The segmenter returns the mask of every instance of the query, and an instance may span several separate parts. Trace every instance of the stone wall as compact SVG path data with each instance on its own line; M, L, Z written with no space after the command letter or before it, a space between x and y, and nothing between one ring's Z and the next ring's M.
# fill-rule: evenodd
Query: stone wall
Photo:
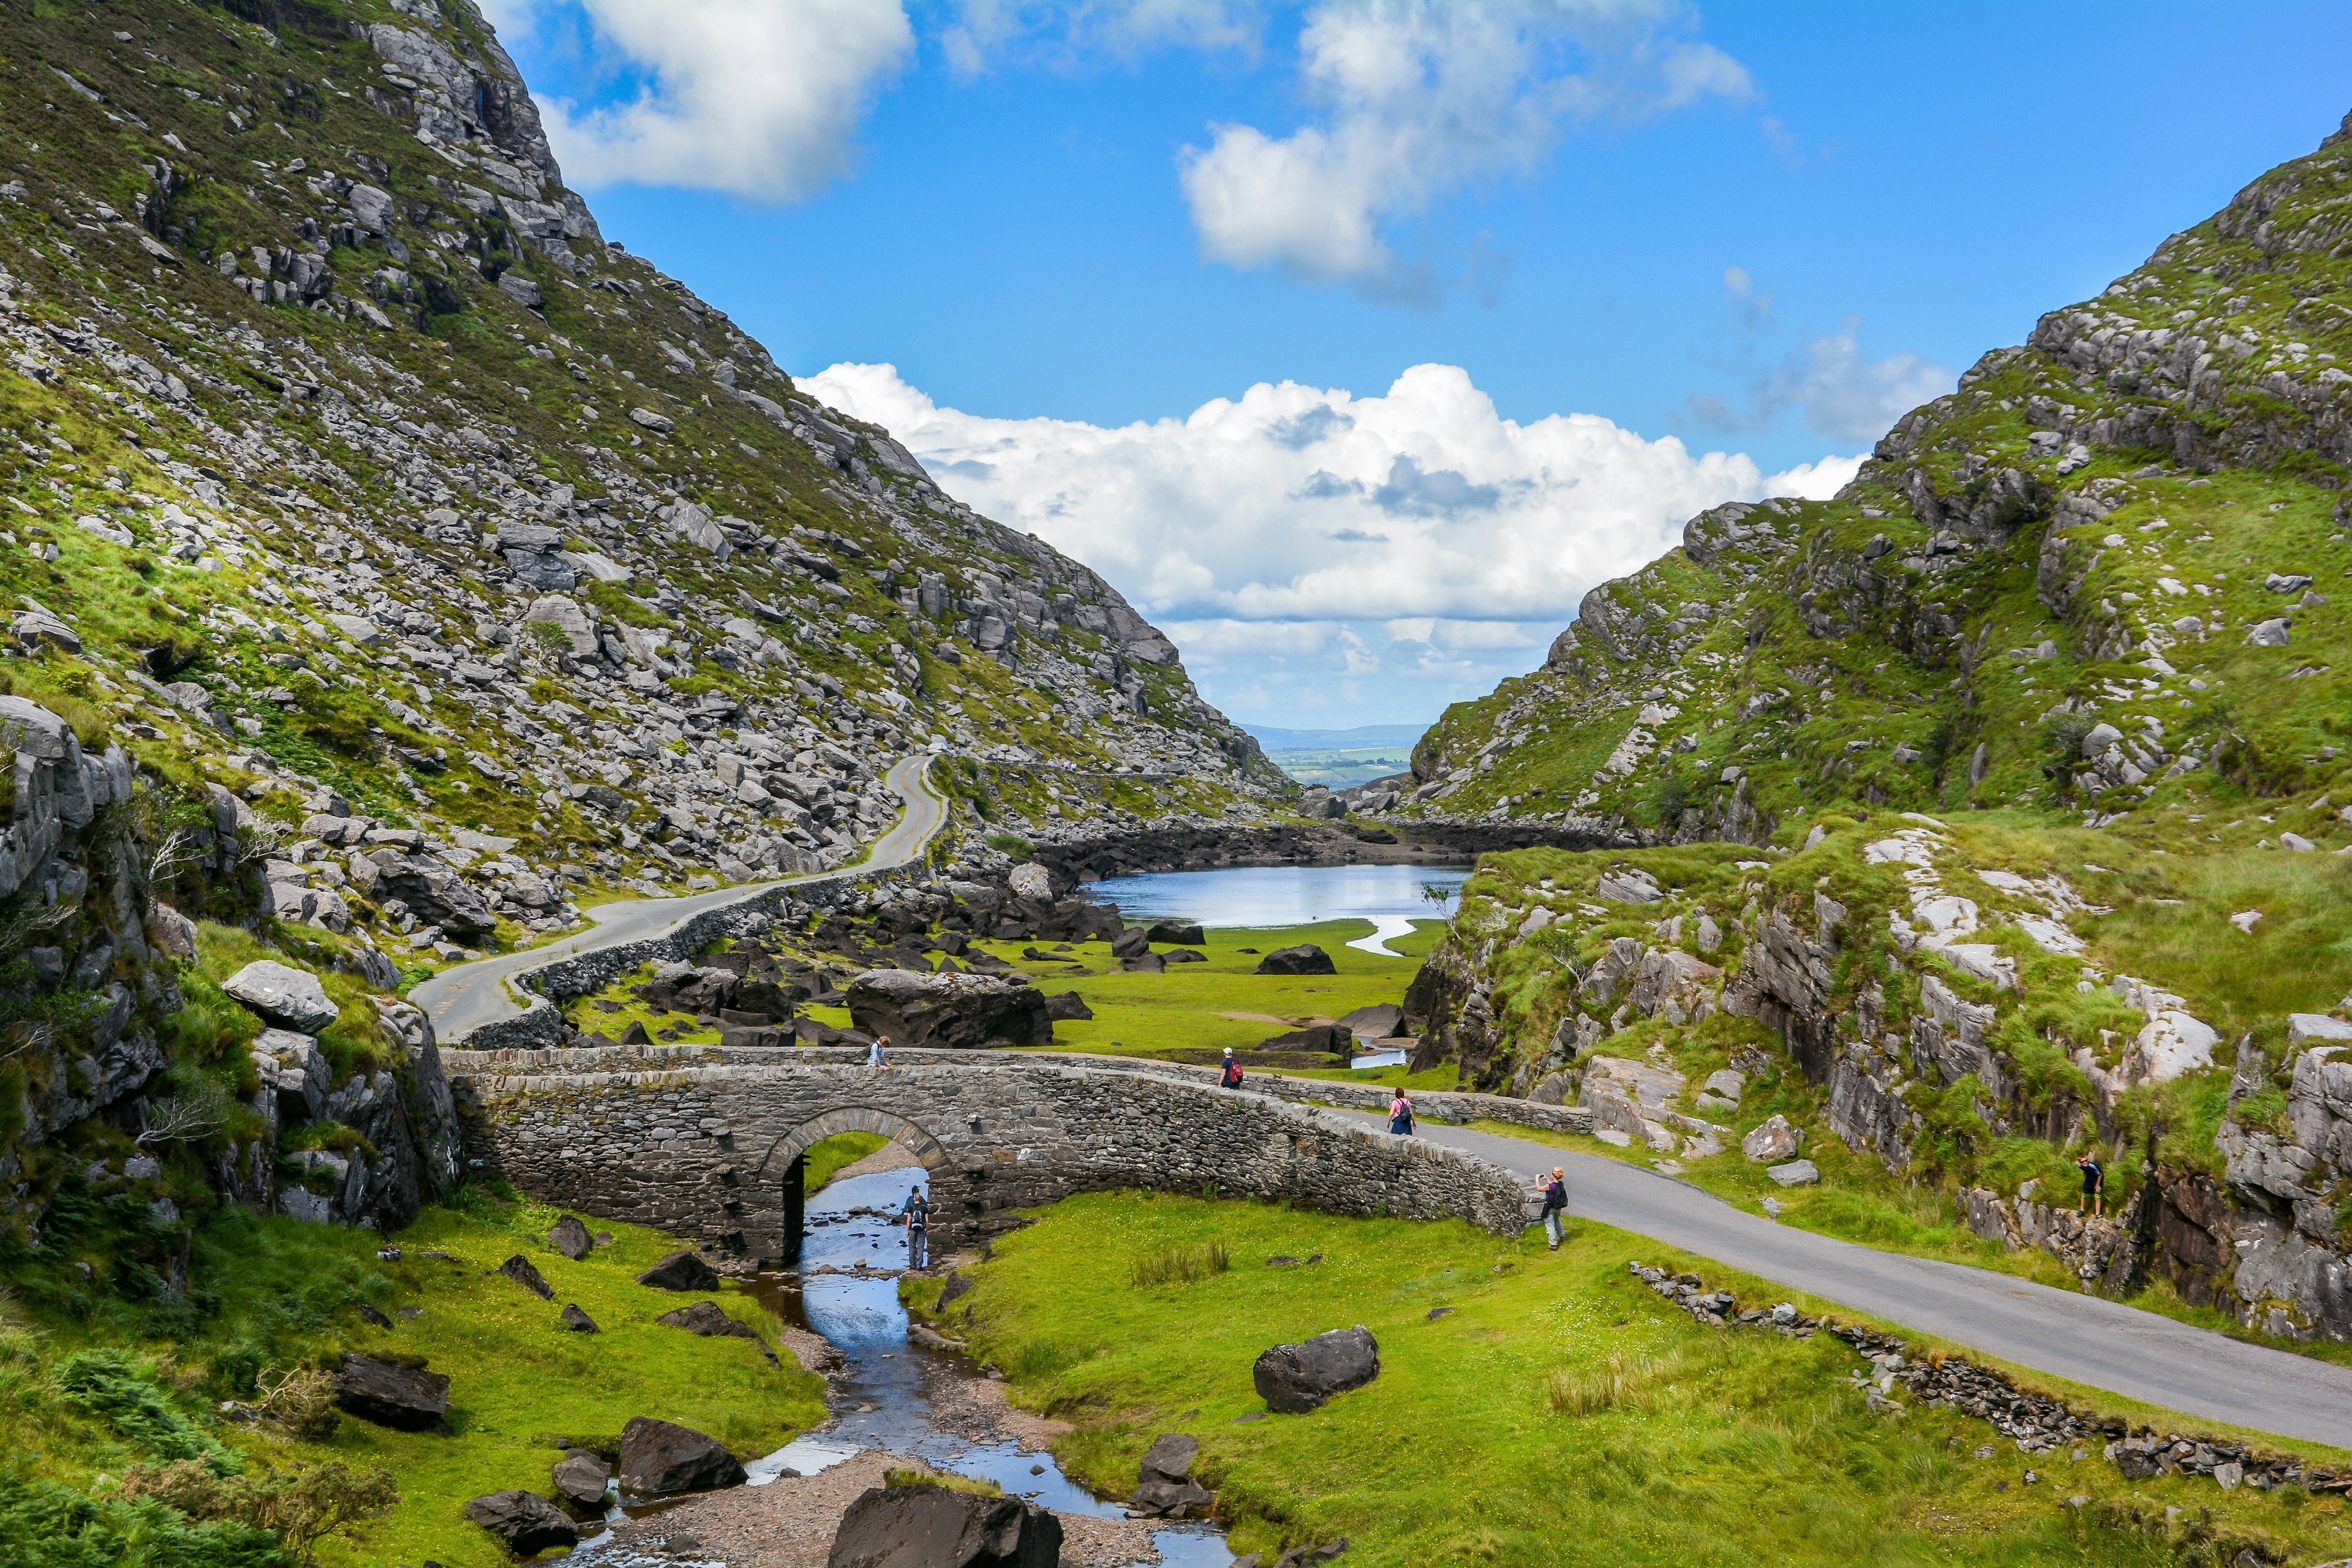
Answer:
M912 1063L884 1072L784 1049L767 1061L665 1066L651 1057L586 1072L545 1070L619 1053L449 1053L469 1164L549 1203L694 1237L761 1259L785 1254L783 1179L796 1155L854 1110L860 1124L898 1138L931 1169L934 1224L961 1244L1008 1227L1012 1211L1052 1203L1077 1192L1132 1187L1270 1198L1335 1214L1464 1219L1500 1236L1519 1233L1530 1196L1514 1174L1482 1160L1245 1090L1231 1091L1150 1074L1003 1058L984 1066ZM561 1057L544 1067L514 1057Z

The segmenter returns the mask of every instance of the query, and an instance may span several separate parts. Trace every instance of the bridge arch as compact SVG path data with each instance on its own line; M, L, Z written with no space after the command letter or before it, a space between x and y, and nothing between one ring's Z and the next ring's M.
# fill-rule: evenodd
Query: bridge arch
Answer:
M896 1113L866 1105L840 1106L807 1120L774 1141L751 1173L753 1184L781 1183L781 1222L776 1237L783 1263L798 1263L805 1237L805 1155L809 1150L828 1138L846 1132L879 1133L915 1155L928 1173L935 1175L947 1168L950 1157L947 1150L917 1122Z

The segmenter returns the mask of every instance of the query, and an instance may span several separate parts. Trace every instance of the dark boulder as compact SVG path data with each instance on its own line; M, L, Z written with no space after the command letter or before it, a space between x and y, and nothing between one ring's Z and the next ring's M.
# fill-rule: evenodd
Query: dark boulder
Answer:
M656 1321L660 1324L681 1328L699 1337L732 1337L744 1339L755 1343L772 1366L780 1364L774 1352L758 1333L748 1325L732 1319L715 1301L704 1300L661 1315Z
M679 1291L717 1290L720 1279L708 1263L691 1249L682 1249L667 1256L637 1277L637 1283L658 1289Z
M1122 971L1132 973L1160 973L1166 972L1167 961L1161 954L1145 952L1136 955L1119 959L1119 967Z
M597 1333L602 1331L590 1317L575 1304L567 1304L561 1313L561 1321L565 1329L572 1331L588 1333Z
M850 1507L840 1521L827 1561L827 1568L1059 1568L1062 1526L1053 1514L1018 1498L980 1496L931 1484L868 1489Z
M1262 1353L1253 1367L1254 1385L1271 1409L1279 1413L1301 1413L1320 1407L1332 1395L1367 1384L1378 1376L1380 1369L1377 1342L1368 1330L1360 1325L1351 1329L1331 1331L1302 1343L1277 1345Z
M560 1217L546 1237L549 1246L570 1260L578 1261L587 1257L593 1249L593 1243L583 1222L574 1215L565 1214Z
M521 1285L544 1300L551 1299L553 1292L551 1286L528 1259L519 1254L510 1258L498 1268L498 1273Z
M1052 1022L1044 995L1024 982L974 974L918 973L904 970L875 970L857 975L847 988L847 1004L857 1029L871 1035L887 1035L898 1047L942 1048L990 1048L1052 1045Z
M1162 1434L1141 1460L1138 1488L1127 1506L1132 1512L1150 1517L1182 1518L1196 1512L1204 1514L1213 1507L1213 1494L1191 1479L1190 1472L1198 1454L1198 1441L1181 1434Z
M1063 942L1109 941L1116 937L1124 927L1117 906L1094 903L1084 899L1073 897L1057 902L1046 915L1033 923L1029 934L1039 940Z
M1292 975L1320 975L1336 973L1336 967L1329 954L1315 944L1307 943L1276 950L1265 955L1255 972L1260 974Z
M478 1496L464 1504L466 1514L472 1521L501 1538L510 1552L528 1558L551 1547L571 1547L578 1543L579 1531L572 1520L545 1498L534 1492L514 1489Z
M1048 1018L1057 1021L1085 1021L1093 1019L1095 1016L1079 993L1072 992L1046 996Z
M1168 964L1207 963L1205 953L1187 948L1179 948L1159 955Z
M1150 940L1149 932L1143 927L1121 931L1111 942L1111 952L1116 958L1129 958L1140 956L1148 952Z
M599 1506L604 1499L613 1468L601 1456L585 1449L573 1448L553 1468L552 1479L555 1489L568 1500L583 1509Z
M618 1479L623 1490L634 1496L650 1497L740 1485L747 1477L742 1466L717 1440L691 1429L644 1416L633 1417L623 1429Z
M445 1375L347 1353L341 1359L336 1379L335 1402L344 1412L374 1424L403 1430L428 1430L441 1426L446 1419L449 1379Z
M1202 929L1198 923L1163 921L1153 924L1148 931L1149 941L1155 943L1196 946L1204 945L1205 939Z
M1336 1024L1307 1026L1270 1037L1260 1044L1259 1049L1322 1052L1335 1054L1347 1054L1352 1051L1353 1037L1345 1026Z

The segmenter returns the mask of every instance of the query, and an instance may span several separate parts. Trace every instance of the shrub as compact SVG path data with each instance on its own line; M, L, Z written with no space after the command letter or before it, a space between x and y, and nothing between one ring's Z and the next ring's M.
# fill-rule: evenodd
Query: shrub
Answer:
M986 836L986 842L991 847L1017 859L1028 859L1034 855L1034 846L1024 837L1007 832L995 832Z
M199 1461L209 1473L225 1476L241 1469L242 1460L196 1426L159 1388L118 1350L96 1349L76 1352L60 1363L52 1380L66 1401L104 1420L131 1443L163 1459L177 1461Z
M128 1497L152 1497L193 1518L226 1521L274 1534L307 1565L314 1561L317 1545L329 1535L355 1536L360 1526L390 1511L399 1502L398 1486L390 1472L380 1468L358 1475L338 1462L278 1470L257 1479L237 1478L222 1480L197 1464L184 1462L158 1468L137 1467L124 1475L120 1489Z

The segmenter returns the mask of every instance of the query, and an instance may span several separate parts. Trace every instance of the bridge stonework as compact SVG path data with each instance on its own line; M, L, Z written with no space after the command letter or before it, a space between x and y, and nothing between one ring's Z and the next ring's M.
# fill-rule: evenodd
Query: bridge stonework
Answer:
M785 1179L806 1147L838 1131L875 1131L897 1139L929 1169L934 1232L943 1242L971 1243L1016 1224L1013 1211L1046 1205L1077 1192L1127 1188L1265 1197L1343 1215L1464 1219L1498 1235L1517 1235L1528 1198L1517 1177L1493 1163L1419 1140L1395 1138L1337 1115L1259 1095L1131 1073L996 1058L982 1065L909 1065L885 1070L832 1062L784 1061L565 1073L548 1069L557 1053L515 1052L517 1071L499 1072L501 1052L451 1053L468 1162L547 1203L689 1237L772 1264L793 1255L799 1213L785 1198Z

